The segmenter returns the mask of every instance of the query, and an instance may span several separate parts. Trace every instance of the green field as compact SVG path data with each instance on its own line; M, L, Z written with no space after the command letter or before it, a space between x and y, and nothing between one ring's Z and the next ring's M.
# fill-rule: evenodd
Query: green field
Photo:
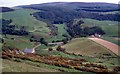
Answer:
M111 36L118 36L118 32L120 32L120 29L118 29L118 25L119 26L117 21L101 21L92 19L82 18L81 21L82 19L85 23L82 24L82 26L99 26L105 31L106 35Z
M50 31L50 29L48 28L46 23L38 20L36 20L36 18L29 14L36 12L38 12L38 10L26 9L17 9L14 11L10 12L6 12L2 13L2 17L0 18L7 19L12 19L12 23L11 24L15 25L19 28L21 26L26 26L28 31L32 33L31 34L37 35L43 37L44 38L49 42L53 41L54 40L61 40L65 37L62 36L62 34L67 34L66 30L64 28L66 27L62 24L54 24L58 29L58 35L56 36L52 36L52 37L48 34Z
M36 20L32 15L29 15L35 12L39 12L37 10L27 9L17 9L14 11L10 12L6 12L2 13L2 19L8 19L8 20L12 19L12 23L11 24L15 25L19 28L21 26L25 26L26 27L28 31L32 32L36 32L34 33L39 32L40 35L43 34L47 35L50 30L47 26L47 24L41 21Z
M17 48L21 50L24 50L26 48L33 48L34 47L34 43L30 42L29 39L30 39L29 36L21 36L11 35L7 35L6 34L7 38L3 35L4 40L4 44L5 46L9 46L13 48ZM13 37L14 39L15 40L12 39Z
M69 36L68 32L64 29L67 27L63 24L54 24L54 26L56 26L58 30L58 34L55 36L50 37L52 38L45 39L49 42L50 42L54 40L54 41L59 40L61 40L65 38L64 36L63 38L63 34L65 34Z

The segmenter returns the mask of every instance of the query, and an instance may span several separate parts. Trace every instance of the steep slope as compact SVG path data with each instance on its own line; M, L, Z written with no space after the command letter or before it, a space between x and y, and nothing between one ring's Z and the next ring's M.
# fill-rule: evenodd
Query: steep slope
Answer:
M35 12L39 12L37 10L27 9L17 9L12 12L6 12L2 13L2 17L0 19L5 19L10 20L11 18L12 22L11 25L14 24L12 25L16 25L16 27L20 28L21 26L25 26L28 31L30 32L39 33L41 35L42 33L43 36L47 35L50 30L47 26L47 24L41 21L36 20L31 14Z

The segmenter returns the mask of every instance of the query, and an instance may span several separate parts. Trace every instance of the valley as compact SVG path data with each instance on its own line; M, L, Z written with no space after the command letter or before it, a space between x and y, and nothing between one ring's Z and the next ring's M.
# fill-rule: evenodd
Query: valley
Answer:
M118 27L119 27L119 16L118 18L119 14L118 15L119 9L116 8L117 4L103 3L103 7L101 2L97 4L99 5L95 6L94 4L74 2L69 3L61 3L57 2L59 3L52 3L38 4L32 5L18 6L10 9L5 7L5 11L1 11L2 17L0 17L0 22L1 20L0 26L2 30L0 36L0 46L2 49L0 50L0 54L2 54L1 58L3 59L2 62L2 68L1 68L3 72L79 72L85 74L110 73L112 72L115 73L120 73L120 65L119 60L120 62L119 49L120 44L119 41L120 31ZM25 48L29 50L30 53L27 53L28 51L24 52ZM111 46L114 44L115 48ZM12 64L16 64L15 66ZM109 6L109 8L106 7Z

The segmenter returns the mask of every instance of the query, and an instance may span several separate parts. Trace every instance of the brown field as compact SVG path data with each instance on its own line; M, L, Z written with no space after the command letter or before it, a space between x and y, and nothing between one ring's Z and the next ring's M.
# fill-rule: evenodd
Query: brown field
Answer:
M98 43L107 48L111 50L109 51L111 51L117 55L120 55L119 53L120 49L120 46L117 45L108 41L98 38L88 38L91 40L96 41L94 42Z

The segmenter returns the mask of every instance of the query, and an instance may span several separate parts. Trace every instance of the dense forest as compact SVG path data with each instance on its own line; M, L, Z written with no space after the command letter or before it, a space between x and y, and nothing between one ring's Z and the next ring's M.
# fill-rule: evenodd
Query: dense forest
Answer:
M53 24L59 24L70 21L71 20L77 18L89 18L99 20L107 20L116 21L120 21L120 16L119 18L120 14L105 14L93 13L82 11L78 12L80 11L76 12L71 12L61 11L57 10L59 11L55 10L50 10L52 11L49 11L37 12L32 15L37 18L39 20L49 21Z

